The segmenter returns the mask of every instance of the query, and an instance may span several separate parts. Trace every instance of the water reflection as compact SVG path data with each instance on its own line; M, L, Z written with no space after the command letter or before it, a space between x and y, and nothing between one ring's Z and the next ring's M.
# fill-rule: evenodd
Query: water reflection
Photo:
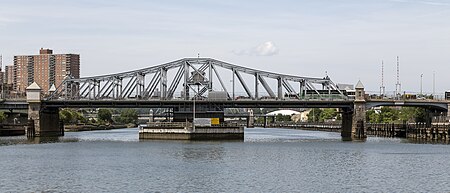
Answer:
M0 137L0 146L12 145L27 144L37 144L56 143L61 143L76 142L81 141L77 138L67 137L38 137L28 138L25 136L15 136L13 137Z
M80 140L76 138L60 137L35 137L33 138L28 138L27 140L28 144L36 144L53 143L60 143L73 142L77 142Z
M182 149L180 153L179 153L182 158L186 160L219 160L223 158L225 153L223 146L209 145L205 144L205 146L184 147Z

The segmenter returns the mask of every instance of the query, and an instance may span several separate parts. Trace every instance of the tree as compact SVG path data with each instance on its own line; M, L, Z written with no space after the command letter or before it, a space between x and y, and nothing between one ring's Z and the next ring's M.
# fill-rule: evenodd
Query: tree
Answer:
M59 111L60 120L64 122L64 124L75 124L80 122L85 123L87 122L87 119L79 112L69 109L63 109Z
M426 123L429 118L429 114L426 109L422 108L415 108L415 114L414 112L415 118L415 122Z
M322 111L323 110L318 108L314 109L314 108L308 113L307 117L308 115L308 121L311 122L319 122Z
M320 115L320 120L321 122L327 120L335 119L337 115L338 114L336 109L334 108L326 108L324 109L323 109Z
M366 120L370 123L380 123L381 119L380 121L380 116L376 111L372 109L373 110L368 110L366 113Z
M61 109L59 113L60 115L60 120L63 121L64 124L67 124L72 123L73 119L73 116L70 110L68 109L62 109L62 111Z
M0 112L0 122L2 122L6 120L6 114L5 116L4 112Z
M388 107L382 107L380 111L380 119L382 123L393 123L398 120L398 111L392 108Z
M112 122L112 112L108 109L99 109L98 111L97 118L100 120L110 123Z
M291 121L291 115L283 115L280 113L278 114L277 114L275 118L277 122L278 121L281 122L286 122Z
M118 120L118 122L125 123L137 123L138 118L138 114L136 110L134 109L126 109L122 111L120 116Z

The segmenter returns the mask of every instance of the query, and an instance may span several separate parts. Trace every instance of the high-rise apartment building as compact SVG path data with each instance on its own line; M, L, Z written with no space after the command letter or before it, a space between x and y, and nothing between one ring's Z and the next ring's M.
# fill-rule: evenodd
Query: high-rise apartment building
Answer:
M14 56L14 77L13 82L14 88L19 94L24 93L26 88L35 81L41 88L44 93L48 93L49 88L54 84L57 88L67 76L71 76L75 78L80 78L80 59L78 54L53 54L53 50L40 48L40 55L28 55Z
M4 82L5 84L9 84L12 85L14 80L14 66L12 65L6 65L5 68L5 77Z

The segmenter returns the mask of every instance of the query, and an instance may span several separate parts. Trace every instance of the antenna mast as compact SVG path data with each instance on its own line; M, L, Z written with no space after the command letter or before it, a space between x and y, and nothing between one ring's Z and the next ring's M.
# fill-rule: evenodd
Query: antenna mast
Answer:
M385 92L384 79L384 61L382 60L381 76L381 83L380 92L380 96L383 97L385 96Z
M396 95L397 99L400 99L401 93L400 75L399 60L399 56L397 56L397 76L396 91Z

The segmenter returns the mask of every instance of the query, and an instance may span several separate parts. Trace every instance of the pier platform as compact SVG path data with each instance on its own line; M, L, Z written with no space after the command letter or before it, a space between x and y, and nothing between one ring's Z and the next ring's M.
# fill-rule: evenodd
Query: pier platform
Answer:
M140 125L139 126L139 138L142 139L172 140L244 140L244 127L231 123L222 123L218 125L204 126L195 126L195 129L192 123L188 122L154 122Z

